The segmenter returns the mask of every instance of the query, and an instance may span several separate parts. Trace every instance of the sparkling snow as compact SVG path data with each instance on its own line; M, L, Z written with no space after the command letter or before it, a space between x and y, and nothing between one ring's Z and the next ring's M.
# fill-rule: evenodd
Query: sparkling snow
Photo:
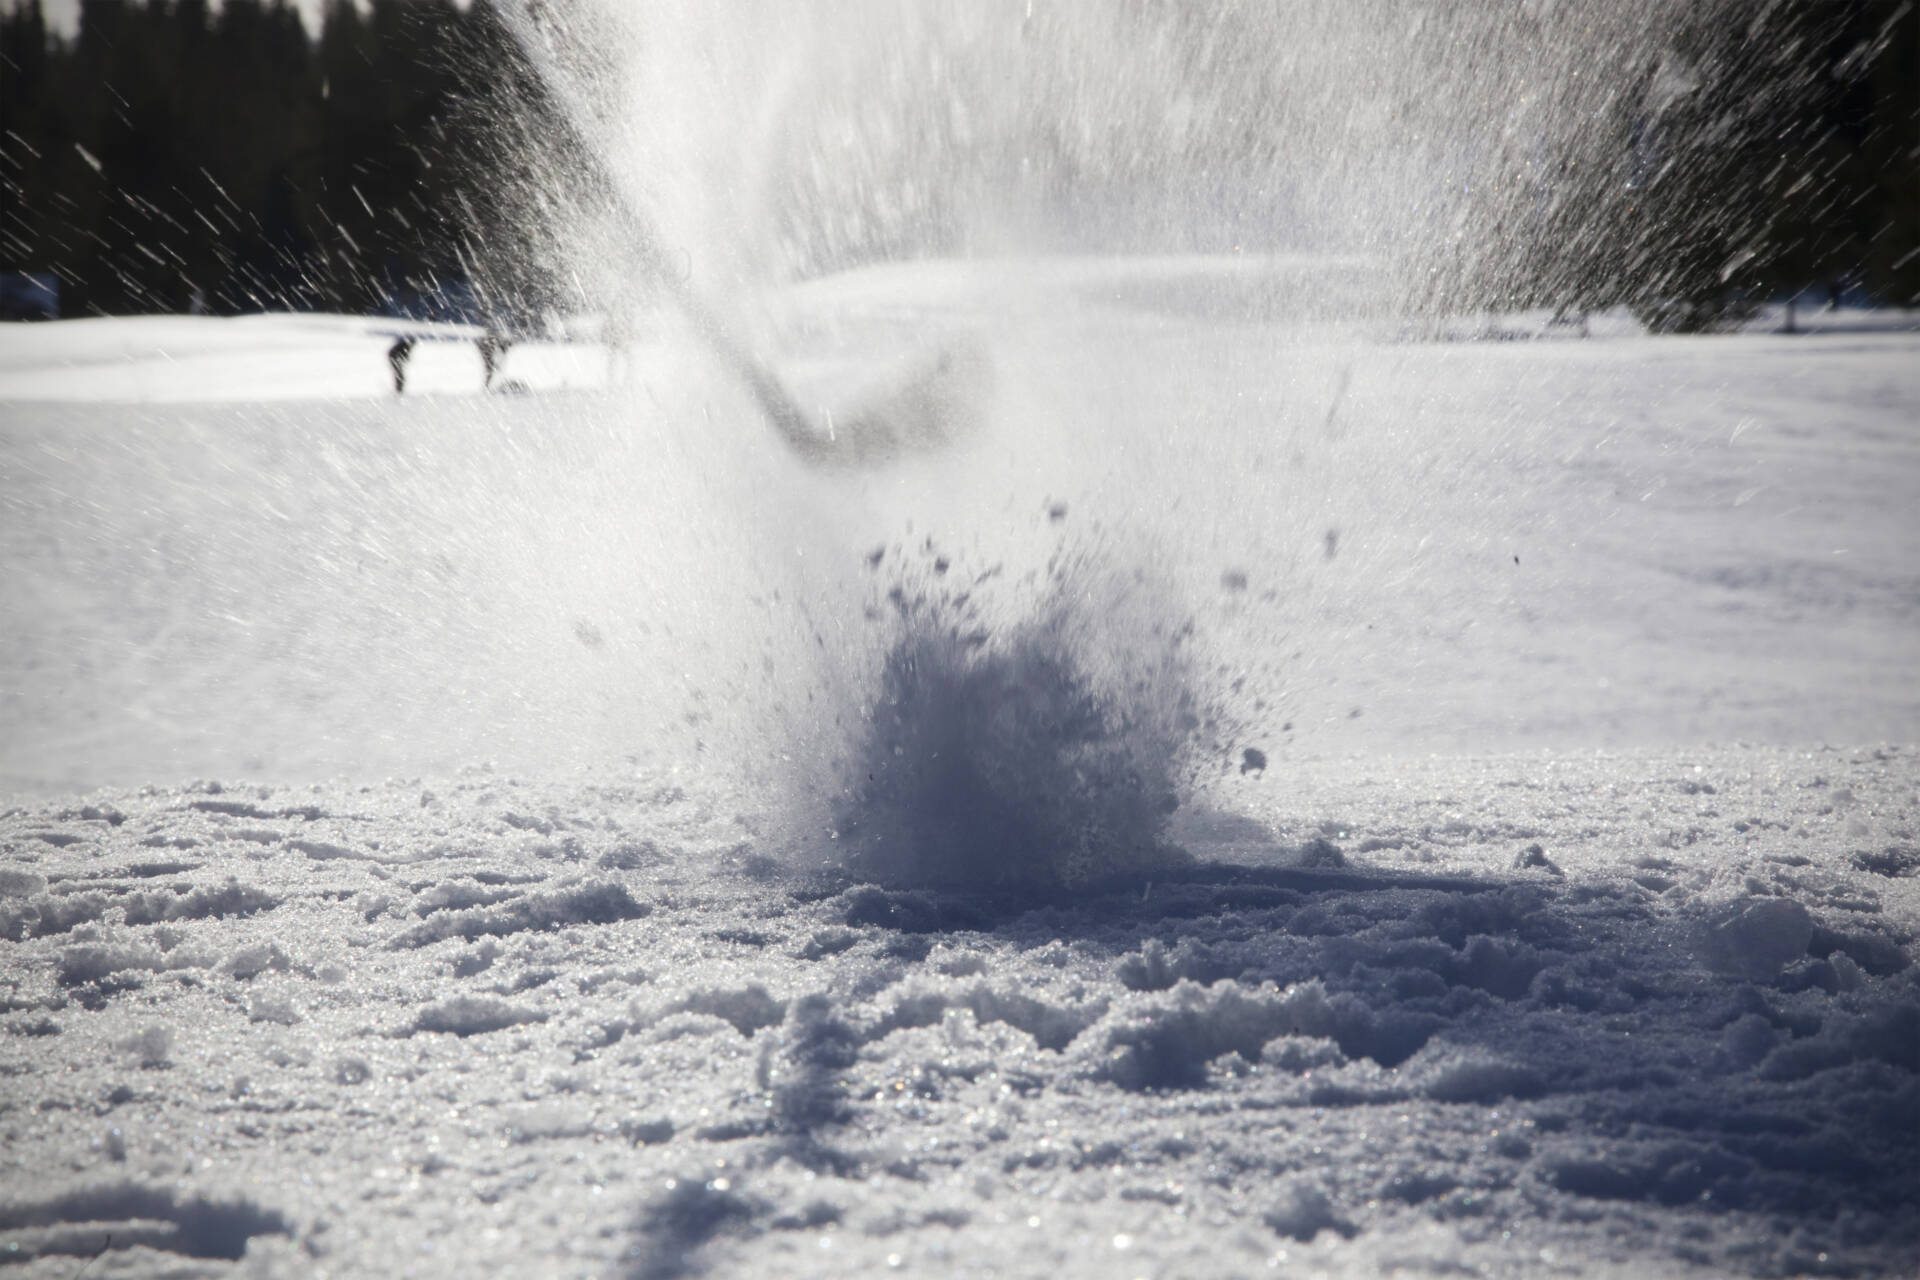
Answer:
M1604 316L1583 337L1519 316L1418 333L1290 305L1290 272L1166 262L898 268L816 283L787 300L788 372L809 396L843 395L866 354L958 334L987 345L995 378L977 436L881 470L813 472L786 456L729 382L662 332L617 359L588 341L516 346L503 372L526 393L487 395L467 336L421 345L420 384L393 396L379 332L342 319L92 321L0 329L0 958L0 1253L27 1275L1352 1275L1904 1275L1920 1252L1919 767L1919 336L1885 317L1810 334L1648 339ZM902 857L955 798L996 840Z

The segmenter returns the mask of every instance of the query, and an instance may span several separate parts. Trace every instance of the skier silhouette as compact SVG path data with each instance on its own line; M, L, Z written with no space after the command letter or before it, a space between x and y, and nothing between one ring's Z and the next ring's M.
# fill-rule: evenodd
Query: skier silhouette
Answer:
M414 346L414 339L407 337L401 337L396 340L388 350L387 357L393 376L396 396L404 393L406 377L406 367Z
M512 338L489 330L477 342L478 347L484 370L484 388L490 390L495 373L513 344Z

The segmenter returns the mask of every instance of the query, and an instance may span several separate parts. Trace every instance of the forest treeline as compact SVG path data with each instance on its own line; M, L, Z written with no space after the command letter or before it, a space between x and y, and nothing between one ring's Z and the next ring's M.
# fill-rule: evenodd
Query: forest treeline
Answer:
M1565 165L1541 184L1544 194L1508 202L1488 218L1506 223L1498 241L1514 247L1486 269L1478 291L1486 301L1544 303L1579 310L1625 302L1659 331L1693 331L1742 315L1760 299L1808 295L1907 307L1920 306L1920 12L1910 0L1688 0L1662 51L1641 64L1627 88L1596 103L1591 130L1602 142L1578 169Z
M561 267L548 242L553 219L538 210L560 136L543 117L550 108L487 0L459 8L448 0L331 0L315 34L285 0L82 0L78 30L70 39L52 35L37 0L0 17L0 270L47 272L59 277L64 315L299 309L529 313L557 301Z
M489 0L331 0L313 33L285 0L82 0L76 34L51 33L38 0L0 0L0 271L56 275L64 315L291 308L524 318L585 303L564 252L576 215L603 198ZM1433 307L1554 305L1583 310L1626 301L1665 327L1696 328L1755 300L1813 288L1905 306L1920 304L1920 15L1908 0L1697 0L1657 57L1632 53L1586 77L1598 82L1579 164L1516 147L1510 170L1456 198L1457 222L1417 273ZM853 257L964 250L964 246L908 240L857 246ZM1487 22L1481 0L1440 0L1436 12ZM850 265L834 245L800 267ZM783 215L855 226L804 206ZM1285 139L1262 144L1285 160Z

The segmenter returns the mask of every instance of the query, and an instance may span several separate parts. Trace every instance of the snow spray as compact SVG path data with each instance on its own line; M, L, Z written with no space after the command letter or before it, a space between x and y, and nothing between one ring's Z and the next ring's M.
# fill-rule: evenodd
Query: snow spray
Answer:
M741 507L705 499L755 566L759 653L731 631L697 656L700 740L774 788L789 846L889 883L1061 884L1148 872L1168 858L1166 815L1210 779L1245 777L1311 712L1317 675L1301 634L1366 626L1320 570L1337 559L1377 584L1422 533L1428 499L1471 469L1473 446L1427 468L1424 495L1394 485L1423 425L1349 402L1355 357L1308 344L1278 353L1229 326L1303 315L1352 321L1399 308L1497 250L1462 229L1500 221L1477 213L1493 175L1577 153L1596 80L1563 74L1576 65L1622 68L1638 56L1659 3L1572 16L1535 2L1436 17L1388 3L1129 8L1091 3L759 4L580 5L578 47L561 59L605 113L588 127L702 292L741 312L771 347L854 360L879 333L971 323L998 366L989 432L960 448L872 473L821 477L737 443L752 410L710 387L689 395L733 442L718 493L757 477ZM1050 275L1034 254L1207 256L1217 267ZM1011 259L1024 266L942 276L914 262ZM1477 516L1456 508L1444 516L1453 540L1473 543ZM725 570L700 595L716 600L737 575ZM1259 369L1247 395L1219 390ZM1178 334L1157 319L1198 319Z

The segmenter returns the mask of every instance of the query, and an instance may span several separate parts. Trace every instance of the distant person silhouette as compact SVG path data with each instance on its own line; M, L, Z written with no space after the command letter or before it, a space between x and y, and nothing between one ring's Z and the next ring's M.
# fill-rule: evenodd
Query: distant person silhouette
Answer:
M392 373L396 395L404 394L407 364L414 346L414 339L402 336L394 342L388 351L387 357ZM492 373L489 368L489 380Z
M513 344L513 340L505 335L489 331L480 338L477 343L484 370L484 388L490 390L496 372Z

